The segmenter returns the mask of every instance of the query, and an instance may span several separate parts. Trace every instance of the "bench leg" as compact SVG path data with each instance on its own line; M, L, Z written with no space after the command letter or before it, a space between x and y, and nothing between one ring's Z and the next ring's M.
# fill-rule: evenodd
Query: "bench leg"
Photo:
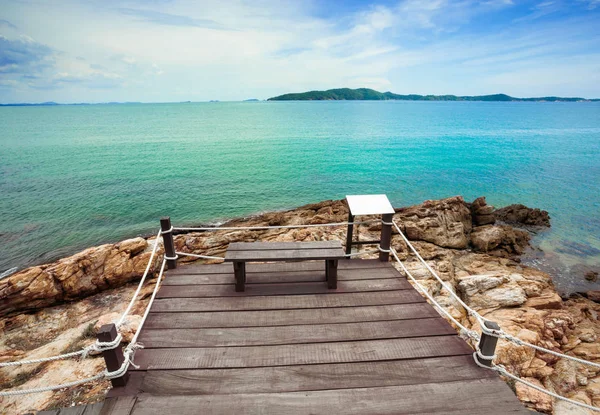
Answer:
M338 260L326 260L326 271L328 287L330 289L337 289L337 272Z
M245 290L246 275L245 262L233 262L234 271L236 284L235 285L235 292L244 292Z

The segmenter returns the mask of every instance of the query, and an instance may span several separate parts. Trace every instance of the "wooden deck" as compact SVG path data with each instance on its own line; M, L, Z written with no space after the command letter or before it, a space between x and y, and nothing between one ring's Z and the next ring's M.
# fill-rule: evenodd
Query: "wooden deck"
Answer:
M185 265L168 272L140 338L145 348L137 352L135 359L140 368L133 371L127 388L112 390L102 409L102 414L227 414L244 413L277 414L395 414L407 413L482 414L528 413L505 383L492 372L476 366L471 356L473 352L457 334L390 264L371 260L344 260L339 263L338 290L327 290L322 262L248 264L247 292L235 293L232 265Z

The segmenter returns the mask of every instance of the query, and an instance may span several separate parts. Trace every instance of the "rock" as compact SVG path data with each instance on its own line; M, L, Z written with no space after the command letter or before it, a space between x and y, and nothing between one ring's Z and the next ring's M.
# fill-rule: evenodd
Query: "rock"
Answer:
M408 239L430 242L441 247L459 249L463 249L468 246L472 223L471 213L462 197L458 196L436 201L427 201L420 205L399 209L396 216L400 221Z
M71 256L47 265L28 268L0 280L0 315L22 310L29 310L56 304L60 302L80 298L97 293L106 289L121 286L140 277L144 272L151 254L148 248L150 244L144 238L135 238L115 244L108 244L90 248ZM155 270L160 261L161 248L155 258L155 262L151 270Z
M471 205L471 211L473 223L475 226L479 226L491 224L495 224L495 216L493 215L494 207L486 203L485 197L478 197Z
M458 287L460 291L464 296L468 298L474 295L496 287L506 282L506 278L502 276L490 275L474 275L463 278L461 278Z
M483 252L502 257L509 257L522 254L524 250L529 244L530 236L528 232L521 230L515 229L509 226L503 225L499 226L493 225L487 225L474 228L471 234L471 242L474 250L478 252Z
M525 306L537 309L558 309L562 308L562 298L556 293L550 293L543 296L529 298L525 304Z
M511 280L504 276L486 275L476 275L459 279L458 289L462 293L467 304L475 308L481 309L499 307L509 307L523 304L527 299L525 292L519 285L512 282L506 283Z
M560 359L554 366L554 371L549 379L553 383L555 392L565 396L572 391L578 386L577 377L577 369L579 364L565 359Z
M527 386L519 382L515 382L515 391L517 396L525 405L538 411L542 411L546 413L551 413L553 406L553 398L550 396ZM526 380L540 387L544 387L542 383L538 379L532 378L523 378Z
M584 276L586 280L592 282L596 282L600 273L593 271L587 271Z
M570 403L565 401L558 400L554 406L554 415L589 415L593 413L586 409Z
M118 243L115 247L121 251L128 253L133 256L145 250L148 245L148 243L144 238L138 237L137 238L129 239Z
M600 290L590 290L585 293L586 297L592 301L597 302L595 303L600 303Z
M550 227L550 218L548 212L546 211L535 208L529 208L521 204L513 204L495 211L494 213L495 219L509 224L526 225L546 227Z

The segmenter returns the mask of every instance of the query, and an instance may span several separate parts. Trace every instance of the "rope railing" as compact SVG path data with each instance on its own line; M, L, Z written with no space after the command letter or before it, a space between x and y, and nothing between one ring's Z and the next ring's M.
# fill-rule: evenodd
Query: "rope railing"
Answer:
M450 288L424 260L418 252L405 236L395 222L392 222L401 237L419 260L453 297L457 299L469 314L475 317L483 333L487 335L510 341L520 346L526 346L544 353L549 353L558 357L568 359L580 363L600 368L600 364L575 357L551 350L525 341L515 336L509 334L500 329L491 329L487 327L485 323L487 320L474 310L465 304L463 300ZM600 408L562 396L523 379L507 371L505 367L492 362L490 366L485 365L480 363L480 359L492 361L496 356L490 356L483 354L479 347L479 342L475 346L475 351L473 355L475 363L480 367L495 371L509 378L555 398L593 411L600 412ZM418 288L438 310L460 329L461 334L465 334L470 338L474 340L479 340L480 336L476 331L467 328L463 325L441 306L411 274L399 258L394 248L390 249L394 257L401 267L404 272Z
M227 227L172 227L158 232L146 269L127 307L115 324L117 329L124 323L140 293L152 266L159 244L159 238L174 231L228 231L253 230L289 229L344 226L377 223L394 227L407 246L428 271L441 285L480 325L482 335L490 336L509 341L520 346L529 347L543 353L548 353L558 357L599 368L600 364L558 352L527 342L500 329L487 327L489 321L465 303L455 291L437 273L423 258L404 234L395 221L369 220L371 221L318 224L259 226ZM525 380L507 371L504 366L493 363L494 356L485 355L480 349L478 343L482 338L478 332L464 325L441 305L412 274L400 259L395 248L383 249L379 244L376 249L348 254L344 256L349 257L385 252L391 253L404 273L437 310L458 328L462 335L475 342L474 359L477 365L495 371L508 378L556 398L593 411L600 411L600 408L562 396ZM188 256L200 259L225 260L221 257L176 251L171 248L171 258L165 252L156 284L139 325L130 343L123 351L124 361L120 368L111 372L107 370L91 377L63 384L23 390L1 391L0 396L8 396L42 392L67 388L103 379L113 379L123 376L131 365L137 367L133 361L136 350L144 347L137 341L155 299L162 280L167 261L173 261L182 256ZM90 353L114 349L120 346L122 338L120 334L111 342L97 342L78 351L45 358L0 363L0 368L47 362L80 356L86 358ZM482 364L481 359L489 361L489 366Z
M97 341L93 344L76 351L53 356L35 359L28 359L19 361L5 362L0 362L0 368L9 367L16 367L24 365L48 362L78 357L80 356L83 359L87 358L91 353L114 349L120 345L122 338L120 334L115 340L108 342L103 342ZM134 304L146 279L150 269L159 244L158 239L161 235L160 230L157 235L153 249L144 273L132 298L126 309L122 314L115 324L118 328L122 325Z
M475 331L466 327L461 323L453 316L442 306L438 303L432 295L428 292L426 288L421 285L418 281L410 272L402 262L399 258L395 249L391 248L390 250L393 256L401 267L403 271L423 294L425 295L432 305L436 308L459 328L462 334L474 340L479 340L479 334Z
M153 262L153 260L159 245L159 239L163 232L159 230L157 234L152 252L149 260L143 275L134 294L133 295L127 307L115 324L118 328L122 325L133 306L139 294L148 274Z
M163 259L160 271L152 294L139 325L131 341L124 351L124 361L120 368L114 371L110 371L106 370L93 376L79 380L61 384L28 389L0 391L0 397L13 396L59 390L84 384L99 380L112 379L123 376L127 371L130 365L137 367L133 361L136 350L144 347L136 341L139 336L142 328L147 318L161 283L164 271L166 260ZM121 340L120 334L115 341L109 343L120 344Z

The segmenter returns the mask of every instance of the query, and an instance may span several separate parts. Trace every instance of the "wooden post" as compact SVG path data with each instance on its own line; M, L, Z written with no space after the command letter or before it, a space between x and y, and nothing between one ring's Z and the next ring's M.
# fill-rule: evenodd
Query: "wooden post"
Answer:
M325 261L326 265L326 272L328 288L331 289L337 289L337 272L338 260L327 260Z
M106 365L107 370L110 372L120 369L124 361L124 355L120 345L114 349L106 350L102 352ZM103 325L97 335L98 342L110 342L115 340L118 334L117 329L114 323ZM123 376L111 379L112 387L122 387L126 385L129 377L129 373L125 373Z
M245 262L239 261L234 261L233 264L235 279L236 282L235 287L235 292L245 292L246 272Z
M175 258L176 256L174 245L173 235L172 231L162 234L165 253L164 254L166 257ZM161 227L161 231L165 232L170 230L172 226L171 224L170 217L164 217L160 219ZM177 261L174 259L168 259L167 262L168 269L175 269L177 265Z
M354 216L349 212L348 220L349 224L347 229L346 250L346 255L350 255L352 247L353 231L354 227L353 223L354 221ZM347 257L345 258L349 259L352 257Z
M487 334L483 331L478 346L482 355L487 356L494 356L496 347L498 340L498 338ZM482 359L476 353L476 358L480 364L490 367L492 366L492 359ZM485 321L484 324L488 329L499 330L500 326L496 323L491 321Z
M393 219L393 214L382 214L382 227L381 232L380 245L381 249L387 251L390 249L391 241L392 226L391 223ZM385 252L379 251L379 260L383 262L387 262L389 258L389 252Z

